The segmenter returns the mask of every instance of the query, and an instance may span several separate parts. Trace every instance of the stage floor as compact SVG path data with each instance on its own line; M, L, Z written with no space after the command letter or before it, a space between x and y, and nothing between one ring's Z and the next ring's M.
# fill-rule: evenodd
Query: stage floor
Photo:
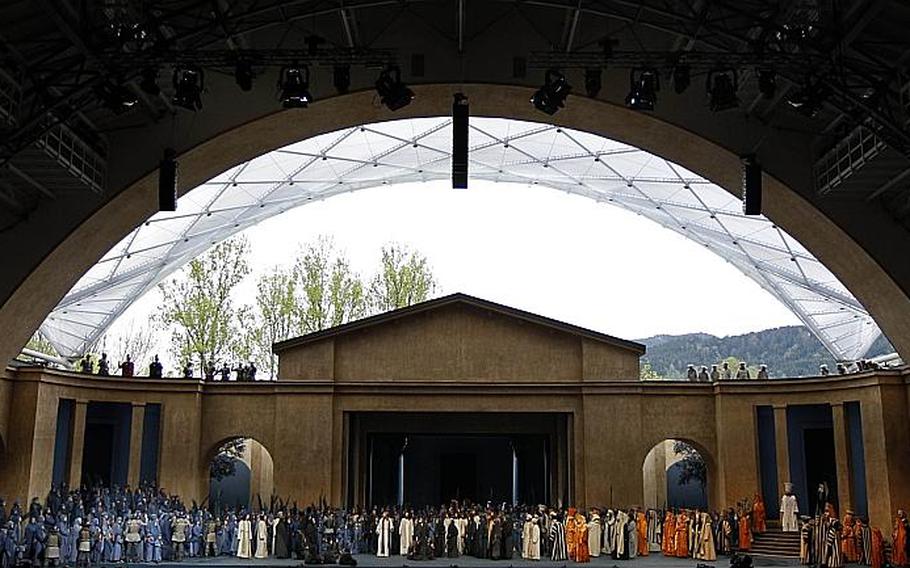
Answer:
M451 559L443 558L427 561L412 561L400 556L381 558L371 555L356 555L357 566L369 568L447 568L466 567L477 568L481 567L518 568L570 568L583 566L572 562L555 562L545 559L538 561L529 561L518 558L495 561L465 556ZM586 566L594 568L695 568L696 564L703 563L713 567L721 568L729 565L729 559L723 556L715 562L706 562L689 559L669 558L657 555L625 561L602 556L591 560ZM170 568L295 568L304 566L301 561L274 559L252 560L227 557L188 559L182 562L167 562L161 564ZM753 556L754 566L798 566L798 559L773 558Z

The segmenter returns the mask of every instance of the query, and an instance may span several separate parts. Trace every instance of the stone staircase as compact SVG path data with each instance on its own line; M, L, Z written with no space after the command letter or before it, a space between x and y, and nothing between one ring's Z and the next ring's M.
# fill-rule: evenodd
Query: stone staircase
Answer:
M752 549L750 554L758 556L784 558L799 558L800 552L800 532L782 532L778 523L773 521L768 523L766 533L753 535Z

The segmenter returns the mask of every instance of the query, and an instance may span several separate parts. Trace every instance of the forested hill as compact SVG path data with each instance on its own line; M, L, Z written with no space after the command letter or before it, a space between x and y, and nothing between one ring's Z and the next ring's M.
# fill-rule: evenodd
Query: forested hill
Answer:
M731 357L745 361L751 367L756 367L761 363L767 364L772 377L814 375L818 373L819 364L826 363L833 372L835 362L817 339L804 326L788 326L740 335L720 338L704 333L697 333L674 336L662 335L636 340L647 346L647 352L641 363L649 363L653 371L667 378L683 378L688 364L709 366ZM889 343L882 336L873 346L867 357L894 352Z

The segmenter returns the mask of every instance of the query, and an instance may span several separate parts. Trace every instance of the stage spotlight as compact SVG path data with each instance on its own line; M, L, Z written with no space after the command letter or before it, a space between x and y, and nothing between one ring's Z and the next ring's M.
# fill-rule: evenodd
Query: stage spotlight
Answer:
M453 107L453 138L452 161L452 189L466 189L468 185L469 151L469 104L468 99L463 93L455 93Z
M672 77L674 90L676 94L682 94L689 86L691 82L691 67L685 63L677 63L673 68Z
M396 66L389 66L381 72L379 77L375 83L376 90L382 104L392 111L398 110L408 105L414 98L414 93L401 80L401 70Z
M294 65L282 68L279 77L278 86L281 92L280 97L283 108L306 108L313 98L309 90L309 68L305 65L300 66Z
M157 83L158 75L158 69L154 67L147 67L141 70L141 78L139 84L140 89L145 93L151 96L158 96L160 93L160 88Z
M762 169L754 155L742 156L742 192L743 210L745 215L761 215L762 209Z
M234 76L235 78L235 82L242 91L247 92L251 91L253 87L254 72L253 71L251 62L247 60L241 60L236 63Z
M96 92L101 99L105 107L116 113L120 113L132 107L138 102L138 98L129 88L122 84L106 82L101 84L96 88Z
M777 90L776 73L772 68L759 68L757 72L758 78L758 88L764 99L769 99L773 98Z
M341 94L345 94L349 91L351 83L350 65L335 65L333 71L333 84L337 92Z
M585 89L588 96L592 98L596 98L602 87L602 68L589 68L585 70Z
M196 66L179 66L174 69L173 80L174 94L172 100L173 104L192 111L202 110L201 94L204 89L204 75L202 69Z
M159 196L159 211L176 211L177 205L177 174L178 164L176 158L176 151L170 147L164 150L163 160L159 163L159 178L158 182Z
M709 107L711 111L718 112L732 109L738 107L739 101L737 96L738 84L738 77L736 71L732 69L725 69L723 70L716 70L709 72L707 79L707 91L709 99Z
M544 85L533 95L530 101L537 109L549 115L553 115L561 108L565 106L565 100L571 91L571 87L562 73L555 69L551 69L546 72Z
M815 116L821 109L824 102L828 98L829 91L827 87L819 81L809 79L806 84L787 98L788 105L801 114L810 118Z
M637 110L649 111L654 110L657 99L657 93L659 90L659 76L657 70L651 67L642 67L638 68L633 68L630 73L630 91L626 97L625 102L628 107Z

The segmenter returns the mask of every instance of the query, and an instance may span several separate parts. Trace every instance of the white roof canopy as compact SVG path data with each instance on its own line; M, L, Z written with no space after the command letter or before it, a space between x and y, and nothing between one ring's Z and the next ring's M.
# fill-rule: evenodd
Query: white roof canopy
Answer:
M839 361L861 359L881 332L867 311L824 265L793 238L763 216L744 216L740 200L721 188L675 164L637 148L596 135L545 124L504 119L472 117L470 133L470 179L545 185L634 211L705 246L737 267L791 309ZM295 143L238 165L191 190L179 199L177 212L159 212L129 234L84 275L47 318L39 330L62 355L74 357L84 353L133 302L179 267L220 241L280 212L338 194L380 185L446 179L451 176L452 119L443 117L391 121L344 129Z

